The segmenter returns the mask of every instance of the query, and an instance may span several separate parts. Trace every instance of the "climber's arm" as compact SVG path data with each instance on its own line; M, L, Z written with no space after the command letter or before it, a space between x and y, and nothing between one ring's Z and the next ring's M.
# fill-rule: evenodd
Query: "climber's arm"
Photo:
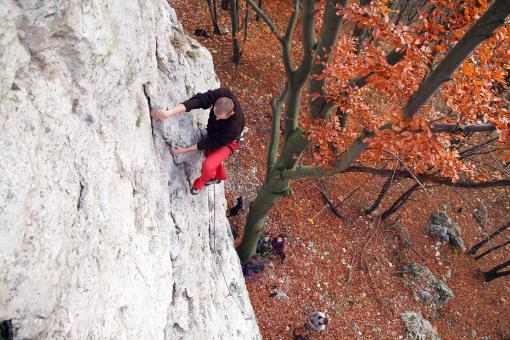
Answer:
M162 120L167 118L178 113L185 112L186 112L186 107L182 104L180 104L175 106L168 110L153 110L151 111L151 115L155 118L159 120Z
M217 99L223 96L227 95L228 90L221 88L217 88L219 89L212 90L202 93L198 93L194 95L194 96L187 100L182 103L185 107L187 112L196 109L208 109L213 106Z
M176 146L170 151L174 154L178 154L190 152L198 150L197 148L197 144L194 144L194 145L187 147L182 147Z
M219 98L223 96L228 96L229 90L222 88L218 88L220 89L210 90L204 93L198 93L191 98L176 106L167 111L163 110L155 110L151 111L151 115L157 119L162 120L180 112L187 112L198 108L207 109L211 107L215 102Z

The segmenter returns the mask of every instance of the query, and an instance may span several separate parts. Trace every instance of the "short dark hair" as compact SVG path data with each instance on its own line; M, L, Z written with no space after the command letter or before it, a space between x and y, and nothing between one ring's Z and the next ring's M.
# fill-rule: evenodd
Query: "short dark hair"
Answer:
M225 97L221 97L216 100L216 101L214 105L214 110L215 114L221 114L219 115L227 114L233 111L234 107L234 103L233 102L230 98Z

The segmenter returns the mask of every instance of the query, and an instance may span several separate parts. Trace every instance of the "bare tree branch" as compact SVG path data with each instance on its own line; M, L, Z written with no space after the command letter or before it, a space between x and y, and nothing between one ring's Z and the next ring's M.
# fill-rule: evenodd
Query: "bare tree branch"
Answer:
M466 188L484 188L506 186L510 186L510 179L504 179L481 182L471 181L461 181L453 182L451 179L435 175L417 175L416 177L422 181L435 183L448 186ZM367 167L355 166L351 166L343 172L357 172L368 173L383 176L391 176L394 174L399 177L412 179L414 178L408 171L388 169L382 169Z
M290 19L285 33L283 47L283 58L284 66L288 79L292 75L293 69L291 57L291 43L292 35L295 29L296 23L300 13L299 0L293 0L293 12Z
M475 257L475 260L478 260L491 253L497 250L510 244L510 240L507 240L507 241L503 243L491 248L479 255Z
M326 202L327 204L336 216L340 218L344 218L343 217L339 211L337 210L335 205L331 200L325 191L318 186L316 184L315 186L322 196Z
M498 265L497 265L490 270L486 272L482 273L485 275L485 280L488 282L503 276L510 275L510 271L509 270L500 272L500 270L506 267L510 266L510 260L508 260L504 262Z
M387 177L387 179L381 188L380 192L377 197L376 199L369 208L365 209L364 214L369 214L373 212L380 204L384 196L389 190L393 182L394 178L395 170L392 175Z
M255 4L253 0L247 0L247 3L252 7L259 17L260 17L264 20L278 40L283 44L283 38L281 34L278 31L276 27L272 21L266 14L262 9Z
M484 147L498 140L498 137L495 137L483 142L480 144L461 151L458 153L462 156L460 157L469 157L471 152L479 149L480 148Z
M441 132L456 133L462 133L483 132L491 132L496 130L495 125L491 124L473 124L467 125L445 124L434 124L431 129L431 131L437 133Z
M414 192L419 189L424 189L425 191L425 187L421 185L422 184L418 182L416 183L415 183L398 198L393 203L388 209L381 214L381 219L384 220L390 216L403 206L409 199Z
M497 236L507 229L510 228L510 222L507 223L495 231L473 246L470 249L467 253L469 255L473 255L477 253L480 248L481 248L491 240L495 237Z
M308 177L325 177L342 172L349 168L352 164L359 156L362 153L368 148L368 144L364 142L366 135L362 134L335 162L333 169L329 170L326 170L321 167L309 167L303 166L290 170L286 170L282 172L282 178L286 180L290 180Z

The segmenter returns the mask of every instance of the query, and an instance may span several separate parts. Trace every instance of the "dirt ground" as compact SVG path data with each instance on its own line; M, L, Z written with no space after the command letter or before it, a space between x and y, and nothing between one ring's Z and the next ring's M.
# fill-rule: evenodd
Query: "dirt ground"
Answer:
M471 190L436 187L415 193L410 201L385 223L377 216L412 184L413 180L402 180L394 185L380 207L372 217L361 212L373 202L385 179L364 174L341 174L327 179L297 181L292 184L293 195L282 199L271 212L266 225L267 235L274 236L282 234L287 238L287 258L283 264L278 258L268 259L269 265L258 277L246 281L261 333L265 339L293 339L293 334L302 333L308 315L317 309L326 312L330 320L325 332L310 334L315 339L397 339L406 337L400 314L405 311L421 312L443 339L510 339L510 276L486 283L480 278L479 271L489 269L510 257L510 247L504 248L478 261L448 245L437 245L425 231L431 212L445 210L462 231L462 236L467 249L508 221L510 214L510 190L498 189ZM242 64L238 66L231 64L231 35L194 37L211 52L220 83L237 94L246 113L248 130L241 148L226 163L230 178L225 184L229 206L234 206L236 197L241 196L248 202L253 200L263 181L271 122L269 100L277 94L283 83L283 69L280 62L280 47L264 23L251 20L248 41L243 44ZM401 273L402 265L413 261L427 267L438 277L445 281L454 294L438 315L434 315ZM192 36L195 29L204 27L211 34L212 26L206 1L170 1L188 34ZM279 28L283 29L290 1L268 1L266 9ZM339 208L344 217L338 219L325 204L316 186L324 187L334 203L343 202ZM244 212L230 219L233 228L241 234L248 209L246 202ZM219 9L221 26L230 27L229 14ZM488 222L477 222L475 209L487 212ZM491 242L493 246L510 239L510 231ZM274 289L280 289L287 296L269 297Z

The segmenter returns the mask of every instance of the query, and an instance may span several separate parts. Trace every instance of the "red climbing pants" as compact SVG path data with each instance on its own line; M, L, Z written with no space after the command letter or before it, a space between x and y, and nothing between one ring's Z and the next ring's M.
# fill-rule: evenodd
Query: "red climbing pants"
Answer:
M234 150L239 146L239 142L235 141L230 143L229 142L229 146L223 146L219 148L212 150L206 150L205 154L206 156L205 160L202 163L201 176L194 181L193 186L194 190L200 190L204 187L205 183L209 181L214 179L221 180L227 180L227 175L224 168L223 163L229 157L233 150Z

